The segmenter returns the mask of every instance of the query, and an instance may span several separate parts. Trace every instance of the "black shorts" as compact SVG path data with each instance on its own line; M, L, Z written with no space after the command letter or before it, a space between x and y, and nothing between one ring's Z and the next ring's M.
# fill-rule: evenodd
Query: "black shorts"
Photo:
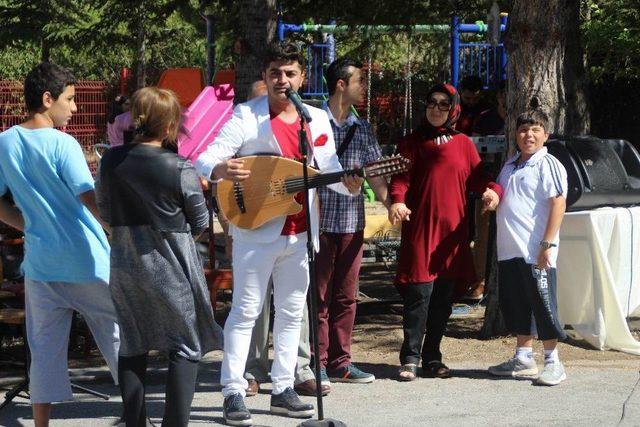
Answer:
M548 269L545 282L544 278L539 284L531 264L527 264L523 258L514 258L504 261L499 261L498 265L499 273L499 298L500 306L508 331L518 335L537 335L539 339L544 340L557 339L562 340L567 338L558 319L557 308L557 289L556 268Z

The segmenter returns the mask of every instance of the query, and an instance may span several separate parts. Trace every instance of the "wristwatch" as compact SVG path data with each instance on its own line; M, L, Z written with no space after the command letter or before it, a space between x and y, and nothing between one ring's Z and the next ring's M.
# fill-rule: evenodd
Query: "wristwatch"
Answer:
M557 247L557 244L547 241L543 240L539 242L539 244L544 250L549 249L553 247Z

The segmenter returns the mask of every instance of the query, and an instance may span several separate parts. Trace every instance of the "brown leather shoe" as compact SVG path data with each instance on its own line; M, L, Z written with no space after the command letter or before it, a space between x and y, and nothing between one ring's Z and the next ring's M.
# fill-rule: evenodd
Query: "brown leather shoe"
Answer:
M300 395L309 396L316 396L316 379L310 379L294 386L294 390ZM326 396L329 393L331 389L329 385L321 385L322 396Z
M246 389L246 396L248 397L255 396L259 391L259 383L254 379L248 379L248 386Z
M451 371L445 364L437 360L428 362L426 365L423 365L422 376L428 378L449 378L452 376Z
M464 300L471 300L478 301L482 299L484 295L485 284L485 280L480 280L470 285L465 295L461 298Z

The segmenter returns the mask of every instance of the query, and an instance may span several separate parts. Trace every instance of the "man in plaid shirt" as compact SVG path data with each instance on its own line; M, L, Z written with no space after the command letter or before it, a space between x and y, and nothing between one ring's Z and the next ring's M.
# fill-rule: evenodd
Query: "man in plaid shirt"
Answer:
M369 383L375 380L374 375L362 371L352 364L350 351L352 334L356 311L356 286L362 258L363 232L365 224L364 197L360 194L354 197L345 196L322 186L318 191L321 203L320 220L320 250L316 258L316 276L319 295L318 312L319 321L318 338L323 384L328 384L329 380L338 382ZM330 97L324 108L330 119L340 163L345 170L363 166L380 159L381 150L367 120L358 119L352 111L352 105L363 102L365 89L361 69L362 65L348 58L342 58L335 61L329 66L326 76ZM386 178L382 177L368 178L369 184L378 198L389 208ZM342 155L340 146L347 143Z

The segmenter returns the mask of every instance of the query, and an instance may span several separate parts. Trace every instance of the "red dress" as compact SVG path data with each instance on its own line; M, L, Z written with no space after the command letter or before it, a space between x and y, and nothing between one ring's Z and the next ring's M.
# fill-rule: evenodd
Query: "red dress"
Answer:
M456 134L446 143L437 146L434 140L424 136L424 132L419 131L408 136L399 142L398 152L412 161L410 171L392 178L390 188L393 203L404 202L411 211L410 221L402 223L402 238L396 280L396 284L422 283L431 282L437 278L466 280L470 283L476 279L469 243L469 220L466 207L468 190L481 195L488 186L502 196L502 189L498 184L491 182L482 170L480 158L472 141L465 134Z

